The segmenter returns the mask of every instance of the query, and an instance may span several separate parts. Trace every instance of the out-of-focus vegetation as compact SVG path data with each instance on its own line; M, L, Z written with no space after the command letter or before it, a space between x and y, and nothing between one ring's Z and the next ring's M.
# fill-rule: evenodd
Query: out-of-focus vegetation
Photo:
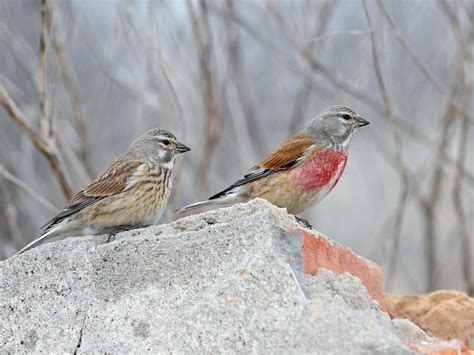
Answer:
M124 151L133 139L150 127L168 128L193 149L178 165L174 190L164 222L176 218L170 211L225 188L286 137L303 127L318 112L332 103L351 106L372 123L354 137L345 174L328 198L305 215L316 228L383 265L388 290L398 292L421 292L438 288L453 288L474 291L473 260L474 175L472 138L474 119L472 92L473 70L474 4L471 0L411 1L314 0L262 1L252 0L146 1L26 1L0 0L0 219L0 259L8 257L36 235L39 227L63 206L71 192L77 191Z

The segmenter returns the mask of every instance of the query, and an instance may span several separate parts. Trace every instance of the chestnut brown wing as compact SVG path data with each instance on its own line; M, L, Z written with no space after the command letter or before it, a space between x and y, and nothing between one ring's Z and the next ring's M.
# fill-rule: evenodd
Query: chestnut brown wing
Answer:
M229 187L215 195L211 196L209 199L211 200L225 195L236 187L241 186L255 180L263 178L276 172L288 169L298 164L301 159L309 148L315 144L314 140L307 135L301 132L294 135L270 153L266 158L256 165L246 174Z

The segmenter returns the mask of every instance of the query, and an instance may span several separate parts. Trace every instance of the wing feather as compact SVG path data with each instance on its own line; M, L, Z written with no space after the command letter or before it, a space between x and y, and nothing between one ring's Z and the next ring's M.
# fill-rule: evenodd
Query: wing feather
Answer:
M65 218L104 198L122 192L131 186L130 181L134 175L143 163L137 160L128 160L120 159L115 162L101 174L91 183L73 197L62 211L52 219L41 229L45 231Z
M285 142L270 153L266 158L256 165L245 175L238 180L233 184L224 190L208 198L211 200L224 196L236 187L243 185L270 175L280 171L288 169L297 165L308 150L315 144L313 139L303 132L299 132L291 137Z
M292 164L303 156L305 151L311 146L314 145L314 139L310 138L307 134L300 132L291 137L285 142L270 153L266 158L256 165L256 167L267 169L276 170L287 168L292 166Z

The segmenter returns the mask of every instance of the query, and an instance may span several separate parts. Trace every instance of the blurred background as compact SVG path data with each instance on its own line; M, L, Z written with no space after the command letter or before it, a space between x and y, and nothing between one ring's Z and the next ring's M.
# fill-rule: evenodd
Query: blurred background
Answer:
M421 1L317 0L259 1L255 0L141 1L91 1L0 0L0 260L7 258L37 235L38 229L62 207L72 193L78 191L127 148L129 144L149 127L167 128L194 150L180 158L169 209L162 222L177 218L169 211L206 197L228 186L284 139L301 128L322 109L333 104L349 105L372 123L353 137L347 168L337 187L323 202L303 215L320 231L382 265L388 292L419 293L441 288L454 288L474 293L473 258L474 176L473 137L474 113L472 96L473 74L474 2L470 0Z

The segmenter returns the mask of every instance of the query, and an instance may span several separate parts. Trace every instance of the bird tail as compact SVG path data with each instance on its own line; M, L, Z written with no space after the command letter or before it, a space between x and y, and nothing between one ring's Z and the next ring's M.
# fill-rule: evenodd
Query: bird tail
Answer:
M204 200L206 201L202 201L191 204L183 207L177 210L176 213L180 214L183 213L196 209L200 208L214 205L218 203L218 201L214 200Z
M14 255L18 255L21 254L26 251L31 249L41 244L48 239L52 238L56 236L61 233L62 226L61 224L57 224L47 229L35 239L20 250Z
M200 208L212 206L217 205L221 205L230 204L238 202L236 199L236 196L224 196L212 199L198 202L185 206L177 210L176 213L180 214L183 213Z

